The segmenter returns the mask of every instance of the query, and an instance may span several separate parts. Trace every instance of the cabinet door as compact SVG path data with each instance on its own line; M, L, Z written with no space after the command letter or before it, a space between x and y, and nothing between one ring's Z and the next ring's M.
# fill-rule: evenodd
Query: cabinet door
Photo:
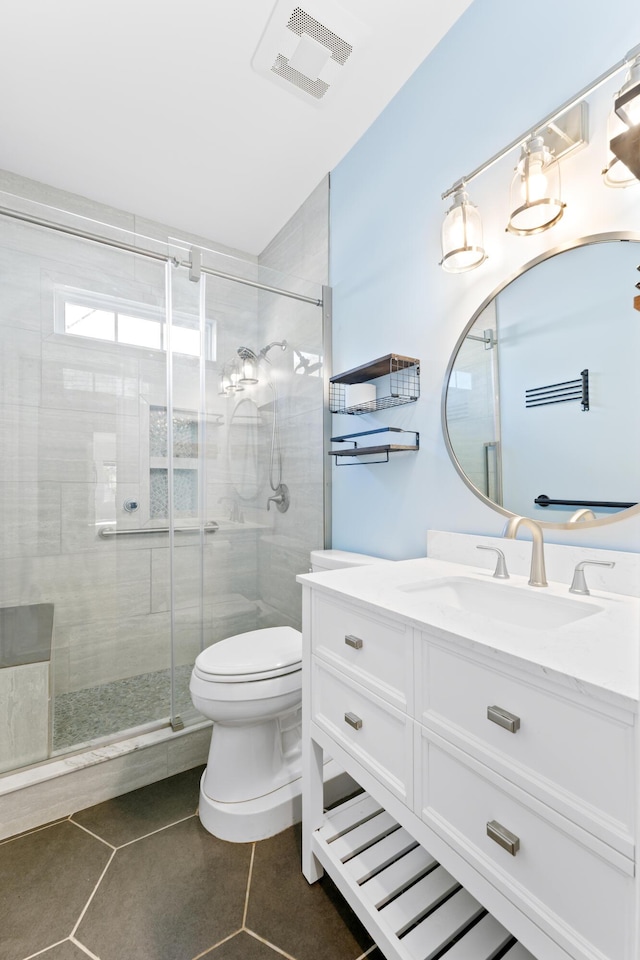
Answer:
M312 719L388 789L411 807L413 803L413 721L362 686L347 679L328 665L313 657L312 664L312 686L311 703Z
M349 677L366 686L401 710L413 710L413 629L401 622L368 614L351 604L342 604L314 591L312 602L312 652Z
M624 869L614 866L560 826L563 818L547 819L541 806L533 810L516 788L505 789L509 784L494 775L486 777L463 760L458 750L450 752L424 737L422 741L422 759L420 811L423 820L442 836L515 904L574 957L595 956L590 945L610 960L631 960L633 920L633 864L630 859Z

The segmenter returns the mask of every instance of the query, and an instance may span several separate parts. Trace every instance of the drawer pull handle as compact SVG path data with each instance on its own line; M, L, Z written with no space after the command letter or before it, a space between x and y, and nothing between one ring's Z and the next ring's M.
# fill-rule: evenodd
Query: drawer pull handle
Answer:
M354 729L359 730L362 726L362 719L356 715L350 712L346 712L344 716L345 722L354 728Z
M487 708L487 718L491 721L502 727L510 732L515 734L520 727L521 722L519 717L495 705Z
M361 649L363 646L363 640L360 638L353 635L345 635L345 644L355 649Z
M520 848L520 841L518 837L496 821L489 821L486 826L487 835L514 857Z

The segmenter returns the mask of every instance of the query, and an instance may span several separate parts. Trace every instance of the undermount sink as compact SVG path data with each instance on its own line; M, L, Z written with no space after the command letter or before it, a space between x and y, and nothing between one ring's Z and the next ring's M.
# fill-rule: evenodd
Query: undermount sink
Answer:
M470 614L476 614L506 623L532 629L550 629L564 626L601 612L603 608L595 604L538 592L537 588L530 589L517 587L493 580L480 580L464 577L453 577L429 581L424 581L398 586L401 591L422 596L430 602Z

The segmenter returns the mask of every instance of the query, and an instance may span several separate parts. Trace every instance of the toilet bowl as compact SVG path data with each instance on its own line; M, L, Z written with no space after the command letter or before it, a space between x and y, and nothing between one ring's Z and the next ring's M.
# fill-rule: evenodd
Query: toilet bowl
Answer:
M228 638L204 650L196 660L190 683L190 690L194 707L215 723L203 786L206 796L212 800L225 803L237 803L265 795L299 775L299 751L285 749L281 731L295 725L301 699L301 633L289 626L252 631ZM282 718L288 718L288 723L282 724Z
M219 838L236 842L249 842L271 836L300 820L302 636L298 630L284 626L256 630L232 636L208 647L198 655L191 675L190 690L192 701L198 711L214 723L206 768L201 779L199 816L204 828ZM374 558L335 550L311 552L312 571L376 562ZM346 776L330 759L325 765L325 781Z

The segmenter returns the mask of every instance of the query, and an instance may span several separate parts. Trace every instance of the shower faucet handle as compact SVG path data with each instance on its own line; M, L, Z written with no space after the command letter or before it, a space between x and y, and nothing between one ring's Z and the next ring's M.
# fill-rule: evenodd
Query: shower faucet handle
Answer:
M288 510L290 503L290 497L288 488L286 484L280 483L276 489L273 496L269 497L267 501L267 510L270 510L270 506L272 502L275 503L279 512L283 513Z

